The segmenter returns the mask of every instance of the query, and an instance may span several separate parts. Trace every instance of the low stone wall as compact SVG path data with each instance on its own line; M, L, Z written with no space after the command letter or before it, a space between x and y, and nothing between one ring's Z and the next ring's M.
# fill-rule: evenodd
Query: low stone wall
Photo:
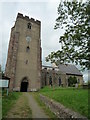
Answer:
M72 111L72 110L67 108L61 104L53 100L48 98L49 97L43 96L41 93L40 96L41 101L42 101L47 105L45 106L49 107L52 112L59 118L69 118L69 120L73 118L77 118L78 119L79 117L79 119L82 118L84 120L89 120L87 118L83 116L76 112ZM76 120L76 119L75 119L75 120Z

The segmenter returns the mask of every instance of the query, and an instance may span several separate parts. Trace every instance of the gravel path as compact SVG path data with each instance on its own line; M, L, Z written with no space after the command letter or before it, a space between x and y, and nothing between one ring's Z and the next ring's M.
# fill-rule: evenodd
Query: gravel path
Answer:
M45 113L41 107L40 107L35 99L32 94L33 93L25 92L24 92L16 102L13 106L8 112L7 116L4 118L49 118Z
M28 102L30 107L32 111L32 118L49 118L44 112L40 106L38 104L34 98L32 94L28 93L25 93L25 94L27 97L29 102Z

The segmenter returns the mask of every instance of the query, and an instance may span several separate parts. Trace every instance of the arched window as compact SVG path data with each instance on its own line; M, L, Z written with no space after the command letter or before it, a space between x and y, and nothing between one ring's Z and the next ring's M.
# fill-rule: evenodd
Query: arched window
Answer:
M29 52L30 51L30 47L28 45L26 48L26 52Z
M61 78L59 77L58 81L59 79L59 87L61 84Z
M27 26L28 29L31 29L31 23L28 23Z
M77 82L78 82L79 85L80 83L80 79L79 78Z
M52 86L52 77L50 75L49 80L49 85Z

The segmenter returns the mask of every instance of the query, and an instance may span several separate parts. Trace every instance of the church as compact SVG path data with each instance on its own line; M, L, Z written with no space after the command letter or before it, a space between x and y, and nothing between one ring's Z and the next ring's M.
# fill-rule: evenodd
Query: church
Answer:
M8 50L7 61L6 63L5 74L6 77L10 78L9 89L11 91L19 91L23 92L28 91L36 91L43 87L47 85L49 85L49 78L52 77L52 81L56 80L55 84L54 82L52 83L57 85L57 86L61 84L64 86L68 86L68 82L67 80L68 76L76 76L80 84L83 84L83 76L80 72L75 66L70 68L70 65L66 66L62 66L62 65L59 66L55 68L50 67L46 66L42 66L42 62L41 58L42 54L41 41L41 22L32 18L30 18L27 16L23 16L23 14L19 13L18 14L15 23L15 25L11 28L11 32ZM68 69L72 69L71 70L68 74L65 70L65 67L66 67L67 71L68 71ZM60 81L58 83L58 79L62 81ZM61 69L64 68L64 70Z

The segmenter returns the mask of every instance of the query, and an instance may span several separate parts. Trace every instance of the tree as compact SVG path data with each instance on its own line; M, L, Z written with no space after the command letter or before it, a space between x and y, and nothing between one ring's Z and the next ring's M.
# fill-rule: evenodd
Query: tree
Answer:
M62 47L61 49L55 52L51 52L51 54L50 54L46 57L46 61L51 61L52 64L53 62L57 64L68 63L72 62L73 63L80 64L82 69L90 69L90 36L90 1L88 1L84 3L82 1L78 2L77 0L73 0L72 2L64 1L65 2L60 2L58 9L58 18L56 19L56 23L54 29L65 29L65 33L61 36L60 35L59 43L61 43Z
M77 78L75 77L70 76L68 79L68 86L72 86L71 87L77 83Z

